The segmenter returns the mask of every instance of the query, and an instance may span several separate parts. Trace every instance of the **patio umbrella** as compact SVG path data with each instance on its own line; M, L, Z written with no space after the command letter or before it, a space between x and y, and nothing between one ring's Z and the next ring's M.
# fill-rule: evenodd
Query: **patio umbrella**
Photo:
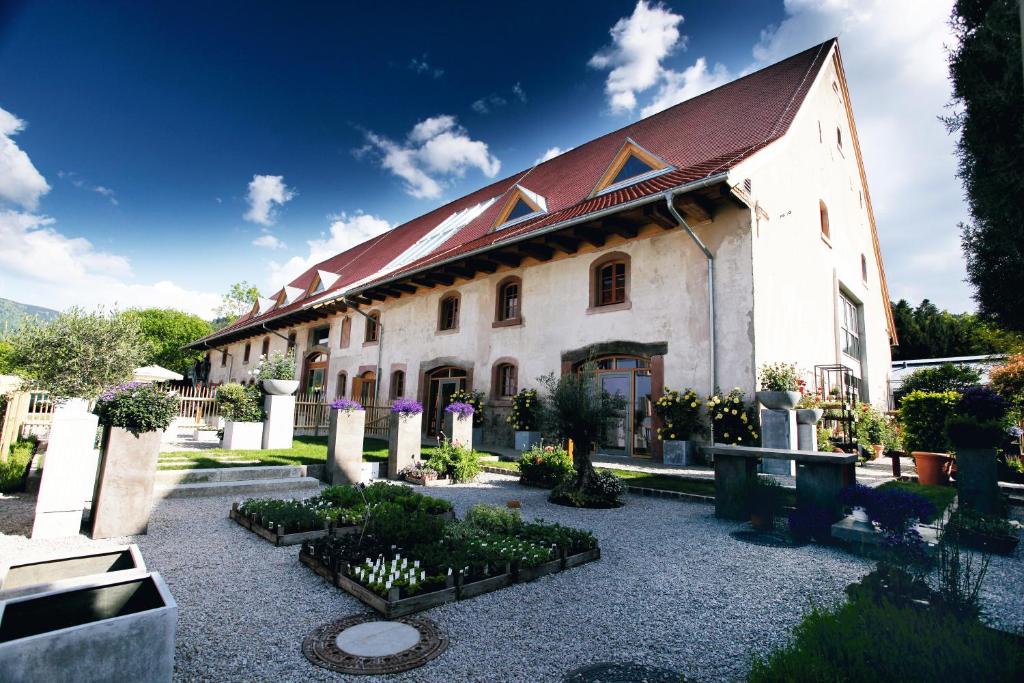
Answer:
M172 371L157 365L151 365L135 369L132 377L137 381L143 381L158 382L175 380L173 381L179 381L183 379L183 375Z

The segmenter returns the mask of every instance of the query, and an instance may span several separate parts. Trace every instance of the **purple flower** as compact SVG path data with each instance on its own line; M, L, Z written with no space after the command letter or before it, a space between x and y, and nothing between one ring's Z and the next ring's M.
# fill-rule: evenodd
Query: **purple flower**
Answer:
M401 398L394 401L391 407L391 412L405 417L419 414L423 412L423 408L422 404L412 399Z
M839 492L839 502L846 506L867 508L875 492L874 488L861 484L856 484L846 487Z
M353 411L362 411L364 408L359 402L344 398L340 398L333 401L329 404L330 408L346 412Z
M907 530L912 520L923 520L932 517L935 513L935 509L932 503L925 497L899 489L887 488L875 489L867 504L867 510L869 517L885 531L902 536Z
M100 395L99 400L104 401L109 401L114 399L118 394L136 389L147 384L145 382L135 381L131 381L107 389Z
M455 402L450 404L445 408L445 412L458 416L458 418L462 419L471 417L474 413L474 407L468 403L462 402Z

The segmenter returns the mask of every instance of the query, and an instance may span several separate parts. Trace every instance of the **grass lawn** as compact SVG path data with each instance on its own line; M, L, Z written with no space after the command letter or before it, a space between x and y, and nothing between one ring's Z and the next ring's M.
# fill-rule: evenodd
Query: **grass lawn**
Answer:
M951 486L944 486L924 485L914 482L892 481L881 485L879 488L896 488L925 497L932 503L937 512L940 517L956 496L957 490ZM934 517L921 521L926 524L931 522L936 518Z

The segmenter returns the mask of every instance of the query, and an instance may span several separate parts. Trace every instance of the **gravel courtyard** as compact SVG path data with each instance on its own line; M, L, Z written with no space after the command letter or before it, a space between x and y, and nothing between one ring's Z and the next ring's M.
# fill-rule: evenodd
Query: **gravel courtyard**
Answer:
M780 645L810 603L838 600L845 586L871 569L871 563L840 551L811 545L796 549L763 548L736 541L727 534L738 525L715 519L710 505L634 496L619 510L574 510L547 503L545 491L518 486L511 477L484 474L478 484L430 489L427 493L451 499L460 515L474 503L522 500L524 516L587 528L598 536L604 557L598 562L422 613L440 624L450 639L448 651L422 668L385 678L392 681L557 681L571 669L602 661L629 660L675 669L692 681L736 680L746 673L751 657ZM148 535L135 538L149 567L164 575L179 606L175 679L182 681L297 681L346 679L307 663L301 652L302 639L317 625L366 610L358 601L328 584L297 561L298 547L276 548L227 520L232 497L164 500L155 508ZM24 495L0 497L0 561L31 559L64 548L114 545L81 537L63 541L31 541L26 538L35 499ZM993 558L985 598L991 621L1004 627L1024 629L1024 598L1017 582L1022 566L1020 550L1012 558Z

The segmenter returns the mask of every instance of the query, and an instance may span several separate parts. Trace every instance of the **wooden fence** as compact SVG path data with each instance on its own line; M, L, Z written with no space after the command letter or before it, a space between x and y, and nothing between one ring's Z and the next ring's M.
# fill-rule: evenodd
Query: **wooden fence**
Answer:
M179 402L178 417L199 424L215 424L219 416L219 409L216 399L216 387L200 387L186 388L176 391Z
M297 432L316 435L326 434L329 430L330 402L326 400L317 392L305 394L297 394L296 399L295 418L294 427ZM365 435L385 439L389 437L390 405L364 405L366 417Z

